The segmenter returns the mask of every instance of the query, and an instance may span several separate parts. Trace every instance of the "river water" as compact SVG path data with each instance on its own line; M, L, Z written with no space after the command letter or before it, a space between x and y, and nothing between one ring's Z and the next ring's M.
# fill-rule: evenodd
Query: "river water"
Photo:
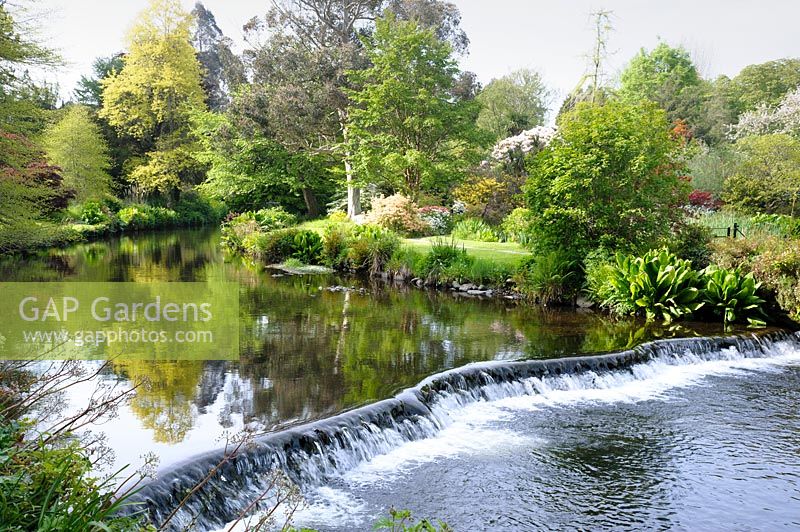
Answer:
M301 487L309 503L296 516L296 524L328 530L368 529L392 505L446 521L458 529L542 529L603 528L768 529L800 527L800 422L798 415L800 372L795 342L784 340L759 351L758 356L716 356L709 360L682 359L680 364L641 363L633 374L630 369L586 381L563 382L528 393L485 395L473 402L434 406L436 426L377 446ZM719 328L691 324L672 330L629 321L613 322L597 314L535 309L512 301L465 299L446 293L391 287L339 276L279 277L223 257L216 230L195 230L127 236L0 262L0 279L7 281L197 281L220 279L238 281L240 293L240 361L126 361L112 364L100 379L124 383L147 382L117 417L102 425L118 464L139 464L145 451L158 454L162 472L195 455L221 447L225 436L245 429L275 434L388 398L441 371L483 361L534 360L620 350L661 337L720 334ZM70 398L77 402L90 393L89 384ZM345 292L326 289L342 285L356 289Z

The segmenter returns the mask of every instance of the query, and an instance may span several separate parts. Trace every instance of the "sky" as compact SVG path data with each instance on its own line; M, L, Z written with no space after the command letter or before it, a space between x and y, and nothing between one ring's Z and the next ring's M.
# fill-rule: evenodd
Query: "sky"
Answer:
M484 84L522 67L538 70L554 93L554 107L574 87L586 70L587 56L593 45L593 30L590 14L601 9L613 11L607 71L612 80L640 48L652 49L661 40L673 45L681 45L690 51L703 76L712 77L722 74L733 76L745 66L780 58L800 56L800 33L796 30L800 16L800 0L609 0L452 0L462 13L462 26L471 40L469 55L461 59L462 68L475 72ZM60 50L68 65L46 76L60 85L62 97L68 98L81 75L90 72L93 59L98 56L107 56L122 50L125 34L138 12L146 6L146 0L38 0L43 12L40 19L42 39ZM264 14L270 0L204 0L204 4L215 16L222 31L241 47L243 24L255 15ZM195 0L181 0L189 10Z

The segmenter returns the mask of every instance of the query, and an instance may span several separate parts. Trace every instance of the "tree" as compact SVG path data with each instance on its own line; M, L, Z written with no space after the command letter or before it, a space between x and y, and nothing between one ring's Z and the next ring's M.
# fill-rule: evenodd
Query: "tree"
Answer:
M99 57L95 59L92 68L92 73L90 76L82 75L77 87L74 91L74 98L78 103L92 107L98 108L102 107L103 101L103 81L113 74L121 71L124 65L123 54L117 54L107 57Z
M272 135L292 151L300 149L313 158L321 154L337 158L348 187L348 213L351 217L361 213L361 194L350 164L352 159L346 148L349 144L349 116L350 102L345 91L354 87L345 73L368 67L359 35L371 33L374 19L387 9L396 11L398 17L416 20L421 25L432 28L440 38L460 43L465 47L468 42L459 28L460 15L452 4L429 0L345 0L338 2L323 0L274 0L272 9L261 19L254 19L245 26L249 42L257 42L259 34L266 33L268 37L245 52L246 58L251 65L253 85L242 99L240 108L251 123L258 124L264 137ZM464 95L469 96L469 86Z
M386 18L377 20L374 35L363 40L372 66L367 69L348 73L359 88L348 92L354 105L350 111L349 150L360 180L382 184L416 198L422 190L443 192L465 172L466 168L477 160L476 147L481 139L475 124L477 105L470 101L452 101L451 92L459 73L450 45L439 40L432 29L422 29L414 22L400 21L390 13Z
M98 115L123 134L140 142L140 149L147 152L146 162L130 171L130 176L141 193L174 194L183 183L197 181L202 170L192 158L187 145L191 141L189 124L191 112L205 108L200 66L190 41L191 15L182 9L178 0L152 0L128 35L129 49L123 60L124 66L120 72L114 72L103 80L103 105Z
M81 105L72 105L58 122L45 131L43 141L49 162L61 168L65 186L75 191L75 198L80 201L99 197L111 190L111 179L108 173L111 164L108 147L102 136L99 126L92 120L89 109Z
M723 199L745 212L762 212L788 214L794 216L798 208L797 201L800 194L800 141L784 133L744 138L736 143L736 147L743 158L736 167L732 176L725 182Z
M26 135L39 132L45 122L44 109L54 109L56 101L57 89L53 86L36 83L31 79L28 69L54 66L60 63L58 55L50 49L36 41L32 36L36 30L29 25L21 23L13 16L5 2L0 2L0 131ZM16 14L24 14L17 5Z
M306 153L290 151L274 139L265 137L256 132L245 133L231 124L230 116L207 112L195 116L195 133L200 140L201 149L195 156L209 167L207 178L200 188L212 196L224 201L234 210L256 210L275 201L293 210L300 210L304 205L309 216L318 216L320 209L316 194L329 194L332 188L329 162L322 156L313 157Z
M736 102L736 110L737 114L753 110L762 105L770 107L777 106L786 94L800 87L800 59L794 58L786 58L745 67L732 81Z
M224 35L219 27L213 14L204 7L202 3L197 2L192 12L195 22L192 38L192 43L197 52L197 56L202 68L203 73L202 86L206 95L208 107L214 110L220 110L226 107L230 101L231 92L246 81L244 66L241 59L231 51L232 41Z
M123 59L125 67L119 72L113 73L102 81L104 100L100 115L120 131L136 139L143 140L165 139L185 132L190 110L204 107L204 95L200 84L201 69L190 41L191 16L182 9L178 0L151 0L147 9L142 12L127 37L129 50Z
M754 110L743 113L739 118L739 122L733 128L734 135L740 139L748 136L772 133L782 133L796 136L800 136L800 87L785 96L775 108L771 108L766 104L761 104Z
M643 49L632 59L621 75L620 97L631 102L648 100L655 102L667 112L670 121L685 120L692 126L696 124L703 107L704 98L702 80L687 51L681 47L672 47L662 42L649 52Z
M538 73L528 69L523 69L501 78L493 80L478 94L477 99L482 107L477 122L478 126L494 134L495 140L519 134L523 131L543 124L547 110L547 102L549 98L549 92Z
M547 252L563 248L575 259L580 259L591 249L602 247L613 249L635 250L656 245L659 239L669 233L671 223L681 217L679 206L684 204L689 188L677 163L681 143L671 135L665 112L652 103L628 103L616 101L600 106L584 103L563 117L558 134L548 147L537 154L528 164L529 178L525 186L526 201L531 211L533 244L539 251Z

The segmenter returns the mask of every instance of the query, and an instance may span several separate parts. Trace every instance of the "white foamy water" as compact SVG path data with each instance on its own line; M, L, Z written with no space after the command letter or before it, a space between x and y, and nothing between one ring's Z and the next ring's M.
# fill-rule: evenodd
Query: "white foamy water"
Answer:
M656 400L669 401L673 391L692 386L703 385L709 377L724 376L744 379L752 372L775 372L785 366L800 363L800 350L793 342L777 342L769 347L771 356L750 358L733 347L720 350L710 361L689 351L635 365L629 369L599 373L588 371L580 374L541 378L529 378L510 383L491 383L478 390L463 390L441 394L431 407L439 430L426 430L426 437L411 441L385 434L381 439L386 445L385 450L341 472L336 476L337 488L327 486L311 488L307 494L308 504L295 514L294 524L327 528L370 528L372 524L364 503L349 491L393 482L429 463L473 455L496 453L504 449L527 448L538 443L534 435L523 434L507 428L516 415L536 415L536 411L547 408L579 408L583 405L625 403Z

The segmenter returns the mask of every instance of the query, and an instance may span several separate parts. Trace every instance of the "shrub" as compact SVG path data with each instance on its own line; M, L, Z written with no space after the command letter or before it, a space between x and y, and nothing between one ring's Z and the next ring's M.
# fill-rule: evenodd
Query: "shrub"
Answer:
M319 264L323 256L323 244L321 236L313 231L304 230L297 233L294 238L294 250L291 257L300 261L305 264Z
M619 314L632 314L643 311L649 321L659 318L668 323L675 319L691 315L703 305L698 287L700 283L700 274L693 269L690 261L680 259L665 249L648 251L643 257L627 256L619 252L616 257L616 264L609 282L610 297L601 304Z
M272 231L264 233L260 232L254 232L245 237L242 244L246 252L254 258L266 264L277 264L294 255L297 249L296 238L300 235L301 231L291 228Z
M713 238L713 234L709 228L695 223L682 223L674 230L667 247L680 258L691 261L696 268L704 268L710 264L711 252L711 242Z
M345 211L339 210L335 210L330 212L327 218L329 222L336 223L344 223L349 221L348 215Z
M381 227L372 225L354 226L347 240L347 264L350 269L368 271L372 275L382 272L400 245L400 240L396 233Z
M231 250L235 252L239 252L244 251L243 241L249 236L255 233L259 233L261 229L257 221L253 218L252 213L244 213L237 215L229 215L223 223L221 230L221 242Z
M585 289L589 299L597 303L601 303L610 299L613 295L614 289L610 281L613 278L615 269L615 259L613 253L603 248L600 248L589 253L583 262L583 266L585 277ZM621 314L628 312L618 312Z
M263 231L270 231L288 228L297 225L297 217L279 206L257 210L253 214L253 219L257 221Z
M518 243L524 246L528 245L532 242L531 223L531 213L529 209L525 208L515 208L503 221L501 227L505 240Z
M459 246L453 241L447 242L440 239L433 242L430 251L421 259L417 273L420 277L424 277L432 281L437 280L450 268L457 263L469 265L471 259L464 248Z
M331 224L325 230L323 237L323 242L322 259L324 264L332 268L341 270L349 268L347 253L347 248L352 226L344 224Z
M366 216L367 223L375 225L403 234L422 234L427 227L420 218L418 209L414 202L409 198L400 194L396 194L388 197L372 199L372 209Z
M181 225L195 226L216 223L221 219L224 206L218 203L207 199L194 191L187 191L182 193L180 198L175 207L175 211L180 224Z
M421 220L427 227L426 233L433 235L444 235L450 232L452 225L452 213L447 207L439 206L427 206L419 209L419 215Z
M712 210L717 208L721 205L714 197L712 193L699 190L694 190L689 194L688 199L689 205L706 209L710 209Z
M683 151L680 141L672 137L665 112L653 103L628 103L620 101L610 101L603 105L580 104L572 111L562 116L558 134L549 146L528 161L529 176L525 186L527 205L531 211L532 232L536 235L535 248L540 251L550 251L566 247L572 257L582 257L597 247L628 250L640 249L667 236L672 225L685 216L679 206L685 205L689 190L680 161Z
M417 276L418 268L418 264L423 260L423 255L415 249L409 247L401 246L395 251L385 267L385 272L395 275L400 275L406 277Z
M486 242L494 242L498 241L497 233L487 224L481 220L476 218L468 218L460 221L453 226L452 236L459 239Z
M120 210L118 215L123 229L135 231L148 229L172 227L177 225L178 219L177 213L173 210L162 207L155 207L147 205L131 205Z
M574 295L577 282L577 276L575 270L576 265L575 261L569 259L564 251L554 251L543 255L528 258L521 264L515 276L516 283L520 291L545 306L562 301Z
M712 266L703 270L702 279L702 298L708 308L717 315L722 315L724 327L740 318L746 318L749 324L755 326L762 326L766 323L761 318L765 317L762 308L765 301L756 295L762 283L756 283L752 273L744 274L738 269L731 270Z
M96 225L108 220L108 217L105 213L101 204L96 201L87 201L81 206L80 219L83 223L91 225Z

